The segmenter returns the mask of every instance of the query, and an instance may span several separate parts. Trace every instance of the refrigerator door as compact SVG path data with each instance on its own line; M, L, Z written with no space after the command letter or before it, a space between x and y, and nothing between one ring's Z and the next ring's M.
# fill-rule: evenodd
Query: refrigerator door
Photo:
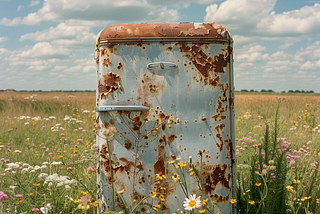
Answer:
M100 211L125 210L135 213L173 213L186 208L206 209L216 213L235 213L234 207L229 201L235 197L234 157L232 50L232 41L227 31L222 27L215 29L216 36L206 37L199 36L204 27L200 24L193 24L193 34L198 36L189 38L184 30L184 36L178 38L181 23L177 23L173 26L160 23L146 24L131 24L111 26L101 32L97 45L97 141L100 151L100 158L98 170L98 182L100 202ZM158 26L175 31L170 37L163 37L150 33L141 34L141 28L154 30ZM195 204L184 202L192 196L200 197L201 201L208 200L198 207L198 200ZM112 35L114 29L118 29L118 37Z

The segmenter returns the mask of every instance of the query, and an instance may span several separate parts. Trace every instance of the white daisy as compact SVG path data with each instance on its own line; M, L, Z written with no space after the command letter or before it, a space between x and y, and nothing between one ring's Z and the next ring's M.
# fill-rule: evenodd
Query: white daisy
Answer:
M200 197L202 196L200 196L196 198L196 194L192 194L194 195L190 195L190 197L185 199L184 203L183 205L185 210L189 210L189 211L195 208L197 208L201 207L201 202Z

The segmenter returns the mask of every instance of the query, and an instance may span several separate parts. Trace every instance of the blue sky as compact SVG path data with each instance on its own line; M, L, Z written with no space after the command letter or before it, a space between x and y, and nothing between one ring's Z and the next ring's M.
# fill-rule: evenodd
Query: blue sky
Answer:
M320 93L320 1L306 0L178 0L79 0L75 1L67 0L0 0L0 89L33 90L94 90L96 83L96 72L94 56L96 34L105 27L112 24L134 22L216 22L225 26L230 32L234 39L234 56L235 86L236 90L246 89L251 90L271 89L275 91L302 90L312 90Z

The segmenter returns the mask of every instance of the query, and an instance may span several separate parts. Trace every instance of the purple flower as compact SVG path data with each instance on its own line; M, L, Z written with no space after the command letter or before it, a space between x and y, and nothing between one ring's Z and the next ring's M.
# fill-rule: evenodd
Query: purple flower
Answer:
M0 191L0 201L3 201L8 200L9 197L4 193L5 192Z
M91 167L89 167L86 169L90 172L93 172L95 170Z
M22 199L23 197L23 195L19 194L18 194L14 197Z

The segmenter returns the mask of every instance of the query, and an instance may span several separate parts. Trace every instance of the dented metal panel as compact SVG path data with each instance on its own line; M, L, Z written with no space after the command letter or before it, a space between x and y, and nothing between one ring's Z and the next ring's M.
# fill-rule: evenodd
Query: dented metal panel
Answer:
M100 200L99 212L118 210L129 210L135 213L175 213L178 209L183 210L184 200L193 194L209 201L196 210L205 210L214 213L235 213L235 208L229 201L235 197L235 166L233 115L233 99L232 40L227 30L217 23L204 24L188 23L141 23L137 24L123 24L110 26L101 31L98 37L96 51L97 73L97 91L96 96L97 118L96 124L100 158L98 166L98 196Z

